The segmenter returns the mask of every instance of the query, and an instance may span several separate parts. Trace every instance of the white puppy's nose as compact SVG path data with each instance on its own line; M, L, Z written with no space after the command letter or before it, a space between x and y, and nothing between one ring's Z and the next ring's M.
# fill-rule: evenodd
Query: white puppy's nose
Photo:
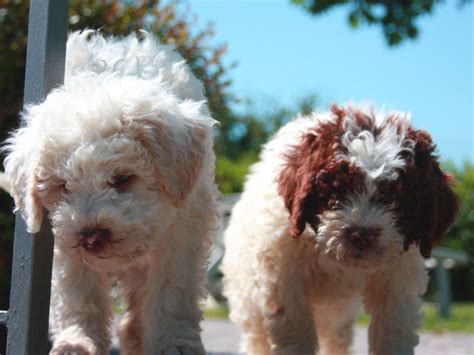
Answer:
M110 239L111 233L109 229L101 228L86 228L82 229L79 233L79 244L87 251L93 253L97 253L105 249L106 245Z

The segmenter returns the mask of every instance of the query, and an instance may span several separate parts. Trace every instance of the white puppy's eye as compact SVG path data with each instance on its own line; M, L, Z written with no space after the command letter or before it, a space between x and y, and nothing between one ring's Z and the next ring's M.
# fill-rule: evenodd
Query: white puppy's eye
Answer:
M110 182L110 186L119 190L123 190L127 188L131 183L134 177L134 175L130 175L120 174L119 175L115 175L111 180Z
M58 184L57 187L60 191L63 196L67 195L69 192L69 190L68 190L66 182L62 182Z

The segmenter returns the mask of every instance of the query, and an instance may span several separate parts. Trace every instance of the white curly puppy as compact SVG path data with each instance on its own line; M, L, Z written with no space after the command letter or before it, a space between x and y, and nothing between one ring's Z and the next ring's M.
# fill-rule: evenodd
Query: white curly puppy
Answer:
M37 232L42 222L44 206L48 211L55 239L50 325L53 342L52 354L107 354L110 344L110 328L113 315L110 294L111 283L117 280L122 287L128 308L119 331L122 354L204 354L200 336L201 313L199 303L203 296L207 256L217 215L212 128L214 122L209 113L201 84L192 74L182 58L168 46L161 45L152 35L144 33L141 39L134 34L122 39L106 38L93 31L71 33L67 43L66 72L64 85L52 91L43 103L26 108L23 114L26 126L17 130L7 142L5 168L16 206L26 221L29 232Z
M222 268L225 275L225 293L231 306L231 319L242 327L245 335L243 345L252 354L314 354L337 355L350 353L352 326L362 302L371 316L369 331L370 354L387 355L412 354L418 340L416 331L420 323L420 297L425 291L428 279L422 258L429 256L434 243L439 241L453 220L458 208L457 200L449 185L450 178L440 170L429 134L413 128L407 115L400 113L383 114L370 108L356 107L338 108L334 106L331 113L318 113L289 122L263 149L260 162L253 166L240 201L235 207L225 237L226 253Z

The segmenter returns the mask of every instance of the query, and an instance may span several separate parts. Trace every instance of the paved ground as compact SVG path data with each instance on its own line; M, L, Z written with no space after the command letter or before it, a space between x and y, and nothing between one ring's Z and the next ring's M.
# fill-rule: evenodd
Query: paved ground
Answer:
M420 343L416 349L416 355L474 355L474 334L460 333L422 333L420 337ZM206 320L203 325L203 341L206 349L213 355L220 354L235 354L238 350L238 345L240 334L236 326L227 321L215 320ZM368 354L367 339L367 328L357 328L355 334L353 353L355 355Z
M474 333L426 333L421 333L420 342L415 351L416 355L474 355ZM223 355L238 354L240 333L237 327L228 321L222 320L207 320L203 322L203 328L202 339L208 354L217 355ZM367 329L362 327L356 327L353 350L353 355L368 355L367 336ZM116 349L111 351L111 355L117 355L120 353ZM117 345L117 339L113 342Z

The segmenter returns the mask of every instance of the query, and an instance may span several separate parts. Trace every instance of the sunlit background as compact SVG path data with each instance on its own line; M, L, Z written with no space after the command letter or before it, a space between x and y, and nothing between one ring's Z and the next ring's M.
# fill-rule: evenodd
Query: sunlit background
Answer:
M415 21L420 31L417 40L408 40L393 48L388 45L379 26L361 26L357 29L351 28L348 22L348 7L335 8L321 15L314 16L287 0L225 0L194 0L189 2L202 23L213 22L216 33L215 43L228 42L228 53L223 57L224 63L238 62L237 66L229 72L232 79L232 89L241 99L251 99L259 110L264 111L273 104L291 105L306 95L314 94L319 97L318 106L326 110L331 102L344 103L350 101L358 102L368 100L391 109L412 112L415 126L430 131L443 159L450 160L459 165L466 160L474 161L473 60L473 4L460 5L458 1L447 1L435 7L432 14L423 16Z

